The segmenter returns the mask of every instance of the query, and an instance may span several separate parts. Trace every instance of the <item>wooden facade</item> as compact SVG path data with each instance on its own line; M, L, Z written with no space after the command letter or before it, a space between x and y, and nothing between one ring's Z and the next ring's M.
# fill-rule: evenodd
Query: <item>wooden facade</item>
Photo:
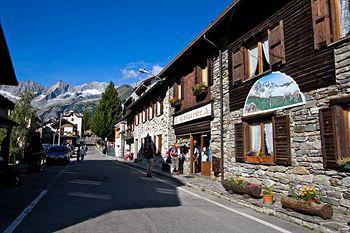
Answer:
M232 111L243 108L246 97L252 86L260 76L248 80L244 80L247 67L241 64L233 64L233 56L244 56L247 45L253 40L265 33L269 34L274 37L269 39L270 45L271 67L271 71L280 71L292 77L298 84L302 92L305 92L335 84L335 67L333 49L332 47L326 47L319 49L315 49L313 23L313 18L310 0L295 0L287 3L280 9L265 19L260 23L250 30L243 33L228 46L229 56L230 96L230 107ZM238 73L239 79L245 81L237 82L233 80L233 72ZM281 44L281 40L284 48L273 48L275 43ZM236 66L241 67L237 71ZM277 32L278 36L272 35Z

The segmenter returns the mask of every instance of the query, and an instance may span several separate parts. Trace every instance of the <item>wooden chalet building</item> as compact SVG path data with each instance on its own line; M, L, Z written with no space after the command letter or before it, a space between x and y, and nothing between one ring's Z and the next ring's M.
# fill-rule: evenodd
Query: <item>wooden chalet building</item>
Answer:
M0 165L8 165L9 153L10 138L12 127L18 125L9 119L9 112L14 109L15 104L0 94L0 130L6 130L6 136L0 143L1 148L0 151L1 156ZM6 85L17 86L18 82L15 73L12 63L8 48L6 42L3 30L0 23L0 85Z

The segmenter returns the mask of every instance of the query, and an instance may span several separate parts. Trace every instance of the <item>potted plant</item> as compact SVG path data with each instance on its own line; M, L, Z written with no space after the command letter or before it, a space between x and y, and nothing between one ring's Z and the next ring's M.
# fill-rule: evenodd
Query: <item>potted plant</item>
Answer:
M177 98L172 98L168 100L170 101L169 102L172 107L177 107L181 105L182 104L182 100Z
M304 186L301 188L292 188L288 196L282 196L281 201L282 207L285 208L294 210L294 211L306 214L319 216L325 219L331 219L333 214L333 207L328 204L323 203L319 193L319 188L314 186Z
M342 157L338 159L337 162L338 166L343 170L347 172L350 172L350 157Z
M194 95L197 96L199 96L204 95L208 93L208 88L206 84L202 82L197 84L196 84L192 86L192 90Z
M251 163L258 163L260 162L259 155L261 153L253 151L249 151L247 154L246 158L246 162Z
M264 204L268 204L269 205L273 204L275 194L274 190L270 187L265 187L262 189L262 193L263 199Z

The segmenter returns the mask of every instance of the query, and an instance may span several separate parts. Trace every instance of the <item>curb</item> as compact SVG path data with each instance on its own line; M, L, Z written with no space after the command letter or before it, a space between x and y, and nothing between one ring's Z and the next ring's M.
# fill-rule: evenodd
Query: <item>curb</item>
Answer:
M153 170L152 172L163 177L169 178L174 181L184 184L184 185L209 194L219 198L222 198L231 202L239 205L245 207L255 210L257 212L270 215L296 224L307 228L311 230L315 230L324 233L336 232L320 224L317 224L303 220L299 218L265 207L261 207L247 202L243 200L239 200L226 196L222 193L216 192L206 188L202 188L196 185L194 185L189 182L184 181L180 180L175 177L156 170ZM146 170L144 167L126 162L115 160L119 163L132 167L141 169ZM344 228L337 232L347 232L349 228Z

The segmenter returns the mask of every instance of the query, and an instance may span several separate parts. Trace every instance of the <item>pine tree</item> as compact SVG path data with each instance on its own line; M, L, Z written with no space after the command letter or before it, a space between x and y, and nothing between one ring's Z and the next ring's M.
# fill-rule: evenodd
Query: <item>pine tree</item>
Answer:
M118 118L121 116L122 112L121 102L119 98L117 90L112 82L110 82L105 91L102 95L102 99L100 100L97 108L95 112L93 117L91 126L92 132L103 139L106 138L110 139L114 137L114 126L117 122Z

